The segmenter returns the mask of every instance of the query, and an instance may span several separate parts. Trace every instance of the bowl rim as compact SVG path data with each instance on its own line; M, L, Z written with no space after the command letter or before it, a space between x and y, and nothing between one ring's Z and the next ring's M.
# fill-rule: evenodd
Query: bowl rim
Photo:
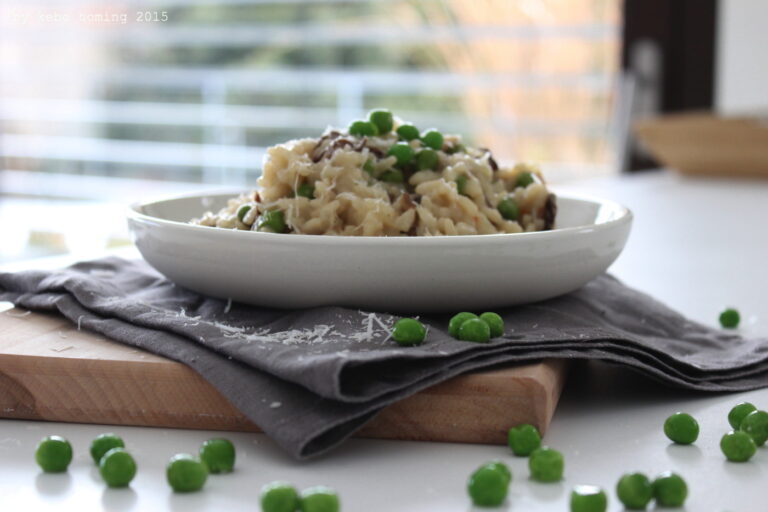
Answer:
M178 200L224 196L232 198L250 191L239 189L215 189L207 192L194 192L162 196L148 200L132 202L127 208L127 216L129 227L133 230L132 223L156 224L197 233L203 236L213 233L221 233L215 237L246 237L242 240L258 240L262 237L273 242L280 240L301 243L321 243L332 242L334 246L342 243L347 245L364 244L410 245L455 243L460 242L470 243L479 241L488 242L494 241L507 243L511 240L544 240L570 235L606 230L633 222L633 213L629 208L615 201L585 194L555 193L557 198L591 203L610 208L617 213L615 217L602 222L549 230L528 232L463 235L409 236L362 236L318 235L264 232L229 229L219 229L160 218L144 213L143 208L150 205Z

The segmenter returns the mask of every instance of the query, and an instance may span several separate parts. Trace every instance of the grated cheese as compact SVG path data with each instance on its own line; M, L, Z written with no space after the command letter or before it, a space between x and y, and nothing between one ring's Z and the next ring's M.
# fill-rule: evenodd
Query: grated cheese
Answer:
M304 345L321 345L336 341L344 340L359 343L371 343L384 344L391 339L391 330L396 318L389 315L380 316L373 312L358 311L360 318L360 329L353 332L341 332L336 325L350 325L353 329L356 325L352 318L347 318L337 315L338 320L337 324L320 324L310 327L280 331L273 331L267 327L252 329L230 325L221 321L204 319L199 315L190 315L183 306L177 311L155 306L144 301L136 301L140 304L167 317L177 318L188 320L183 325L187 327L203 324L219 330L224 338L241 341L246 344L256 343L261 345L278 344L287 346ZM231 311L232 299L228 298L224 313ZM198 336L199 341L206 343L205 339ZM78 321L78 329L80 324L81 317Z

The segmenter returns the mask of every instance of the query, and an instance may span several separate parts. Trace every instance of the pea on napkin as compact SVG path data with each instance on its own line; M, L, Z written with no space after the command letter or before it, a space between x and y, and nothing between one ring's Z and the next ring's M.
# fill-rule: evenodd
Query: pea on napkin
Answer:
M202 296L174 285L143 261L130 261L112 257L80 263L58 271L32 271L0 274L0 299L28 309L57 310L83 328L187 364L207 380L290 454L299 459L316 455L338 445L385 406L459 374L493 365L550 358L596 359L626 365L675 386L704 391L736 391L768 386L768 339L750 339L697 324L608 275L601 275L576 292L543 302L497 311L505 320L505 333L486 344L458 341L447 333L450 315L421 316L429 331L423 346L400 347L390 339L390 329L399 316L340 307L328 307L291 311L248 306Z

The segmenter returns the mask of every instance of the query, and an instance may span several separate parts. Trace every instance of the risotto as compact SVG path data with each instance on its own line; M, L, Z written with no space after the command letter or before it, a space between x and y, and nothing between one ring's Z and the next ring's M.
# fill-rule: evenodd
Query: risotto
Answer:
M538 166L521 162L509 167L497 165L489 149L464 146L459 137L432 130L420 133L413 125L396 121L387 110L372 111L368 120L354 121L346 131L328 129L321 137L294 140L268 148L257 190L231 199L226 207L217 212L207 212L192 224L230 229L318 235L367 236L421 236L513 233L553 229L556 213L555 196L549 192Z

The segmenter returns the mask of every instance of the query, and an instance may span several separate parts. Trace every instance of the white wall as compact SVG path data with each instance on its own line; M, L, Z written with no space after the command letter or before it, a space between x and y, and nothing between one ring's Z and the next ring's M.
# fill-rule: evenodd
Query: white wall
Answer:
M768 0L720 0L719 7L718 28L716 87L716 106L720 112L736 112L759 109L768 110Z

